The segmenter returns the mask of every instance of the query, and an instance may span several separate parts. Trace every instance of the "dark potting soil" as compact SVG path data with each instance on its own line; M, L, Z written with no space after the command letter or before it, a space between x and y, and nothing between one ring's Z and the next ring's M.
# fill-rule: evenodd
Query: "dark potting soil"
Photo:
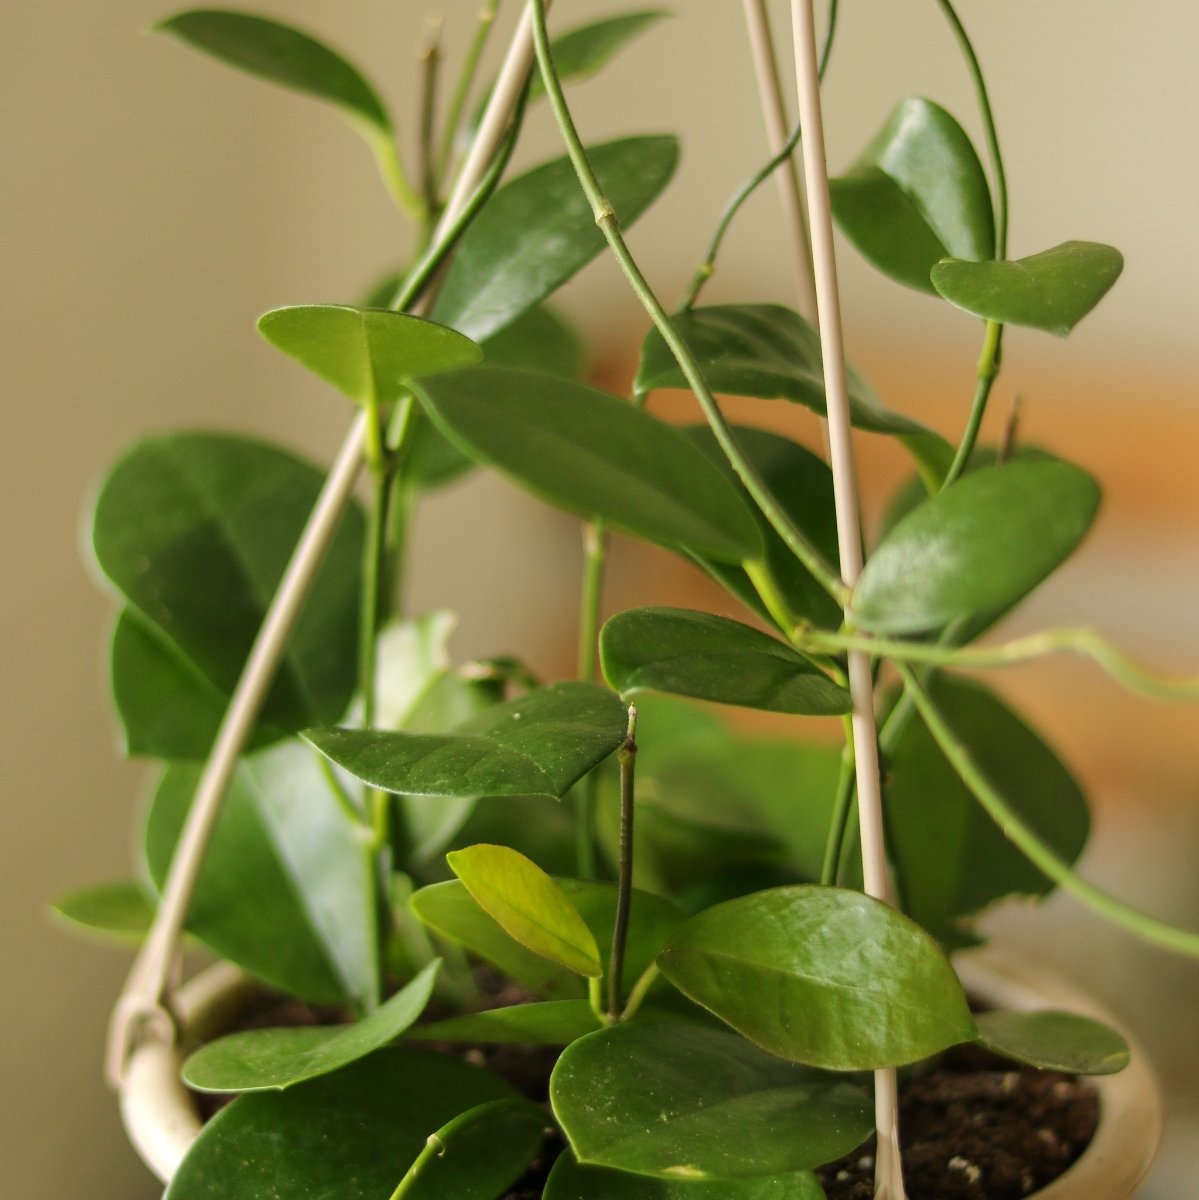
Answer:
M1088 1082L1061 1073L1020 1067L973 1046L961 1046L947 1052L931 1065L913 1069L900 1084L900 1112L905 1182L910 1200L1021 1200L1059 1176L1079 1157L1093 1135L1098 1119L1098 1097ZM548 1106L548 1081L559 1050L544 1046L422 1043L422 1048L455 1055L502 1076L530 1101ZM874 1146L869 1142L854 1153L817 1171L828 1200L873 1200ZM348 1019L344 1013L277 998L245 1014L238 1027L243 1029L285 1025L335 1024ZM556 1131L547 1137L540 1154L502 1200L540 1200L547 1175L565 1142ZM484 998L481 1009L525 1002L533 998L486 975L480 978ZM197 1094L197 1103L205 1120L232 1098Z

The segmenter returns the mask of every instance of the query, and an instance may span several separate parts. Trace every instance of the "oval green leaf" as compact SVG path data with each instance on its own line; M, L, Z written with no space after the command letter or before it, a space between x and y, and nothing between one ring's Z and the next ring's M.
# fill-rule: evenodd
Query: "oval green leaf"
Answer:
M308 34L277 21L240 12L210 9L185 11L154 25L154 29L173 35L191 47L256 76L335 104L356 120L387 134L391 132L391 121L376 92L358 70L337 53Z
M1005 612L1041 583L1074 550L1088 530L1099 505L1100 492L1091 475L1061 459L1020 460L971 472L950 488L926 500L891 529L869 559L854 591L851 606L852 620L862 628L884 634L916 634L942 629L954 622L973 622Z
M680 431L644 411L596 389L529 372L483 366L419 382L414 389L438 425L473 458L498 469L547 501L587 517L601 516L620 529L672 547L680 547L721 560L736 562L761 556L761 538L751 511L742 497Z
M223 697L231 695L272 596L324 482L320 470L273 446L234 437L191 433L150 438L136 444L114 467L97 498L93 520L93 546L98 564L146 626L173 648ZM348 510L301 614L262 713L261 722L288 730L332 722L343 715L354 688L363 520L356 504Z
M67 923L73 932L96 936L104 940L137 944L148 932L156 914L156 906L139 884L131 880L90 885L73 889L57 896L49 905L53 914Z
M867 1070L913 1062L974 1038L976 1032L958 979L934 940L913 922L882 903L855 891L802 885L764 891L723 903L692 918L673 935L657 959L665 975L681 990L764 1049L783 1058L835 1070Z
M200 1092L235 1093L285 1089L309 1079L334 1072L392 1042L416 1021L429 1001L440 960L435 960L374 1012L350 1025L269 1028L238 1031L203 1046L185 1061L182 1073L187 1085Z
M525 1100L499 1100L468 1110L429 1136L428 1142L393 1194L390 1200L496 1200L524 1171L539 1151L550 1120L544 1110Z
M370 786L400 794L451 797L534 795L559 797L621 744L627 730L627 712L617 697L605 687L579 682L568 682L537 689L515 700L488 708L447 735L344 729L310 730L304 735L310 743L339 766Z
M996 1054L1041 1069L1059 1071L1079 1075L1101 1075L1117 1073L1125 1068L1131 1059L1128 1043L1117 1031L1095 1019L1067 1012L1042 1010L1038 1011L994 1011L981 1014L976 1019L979 1032L978 1043Z
M580 1166L568 1149L561 1154L552 1169L543 1194L544 1200L825 1200L825 1194L815 1176L807 1172L748 1179L709 1181L673 1181L591 1166Z
M392 310L325 304L290 306L269 311L258 320L258 330L266 340L360 405L393 402L412 378L468 366L482 359L483 350L468 338L448 327Z
M600 650L605 678L624 698L647 689L763 710L796 714L835 715L851 711L850 696L805 657L782 642L748 626L715 615L672 608L642 608L624 612L610 619L601 630Z
M319 1200L375 1200L391 1194L425 1147L429 1133L481 1104L517 1098L509 1085L493 1075L447 1056L387 1046L339 1071L284 1091L243 1094L208 1122L168 1186L164 1200L258 1200L273 1195Z
M991 259L995 253L992 205L985 173L967 134L950 114L930 100L911 96L900 102L883 127L847 174L829 181L833 210L839 226L863 256L885 274L909 286L935 295L929 272L946 255L965 260Z
M276 987L315 1002L364 1001L377 990L375 861L358 827L350 822L333 795L314 755L300 743L288 742L242 761L226 797L189 911L188 929L219 954ZM201 773L200 764L173 764L164 772L147 818L145 848L147 864L155 886L161 889Z
M1045 896L1054 886L1004 835L964 785L921 720L915 716L887 752L888 772L886 803L888 830L906 913L950 949L975 942L968 920L1007 896ZM940 675L933 684L933 696L955 733L985 776L1017 814L1062 861L1073 863L1083 850L1089 831L1087 800L1075 779L1049 746L1006 703L980 684Z
M447 854L447 862L482 909L518 943L584 977L599 978L603 973L595 938L568 897L550 876L521 853L500 845L476 845Z
M946 258L932 269L931 280L937 292L956 306L985 320L1030 327L1065 338L1077 323L1093 309L1114 284L1123 270L1123 257L1118 250L1104 244L1070 240L1051 249L1016 261L972 262Z
M600 1028L600 1024L589 1002L575 999L517 1004L463 1015L421 1025L409 1030L405 1038L410 1041L440 1041L491 1044L522 1044L563 1046Z
M651 1022L617 1025L572 1043L561 1055L550 1079L551 1104L578 1161L676 1181L727 1180L796 1172L836 1159L860 1144L872 1129L867 1098L858 1088L781 1061L727 1031L688 1024Z
M568 158L564 156L516 178L498 190L464 234L430 315L434 321L449 325L477 341L484 341L552 292L605 249L606 244ZM624 228L633 222L667 186L678 160L678 141L669 135L625 139L588 148L589 159Z

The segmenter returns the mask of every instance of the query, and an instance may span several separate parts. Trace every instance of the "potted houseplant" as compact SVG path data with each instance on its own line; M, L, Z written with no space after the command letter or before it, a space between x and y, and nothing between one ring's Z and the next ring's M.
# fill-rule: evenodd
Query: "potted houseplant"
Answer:
M96 501L92 537L97 565L123 599L112 645L112 690L130 752L162 762L144 827L145 883L73 893L60 907L82 923L149 930L113 1022L109 1071L138 1130L180 1057L192 1089L239 1096L203 1129L185 1119L154 1157L172 1197L285 1195L499 1197L515 1186L546 1197L815 1197L858 1186L842 1156L864 1158L884 1200L902 1197L899 1071L915 1090L941 1054L963 1046L1068 1075L1117 1073L1129 1060L1127 1041L1100 1019L1005 995L1002 972L977 979L974 1012L948 955L976 943L971 918L1003 897L1065 887L1115 921L1172 951L1199 954L1199 937L1140 914L1074 874L1087 829L1086 801L1056 754L990 687L957 674L1063 649L1088 655L1132 686L1161 693L1188 689L1144 674L1092 634L1063 630L1004 644L977 640L1070 556L1094 520L1099 492L1086 472L1043 450L976 444L1008 322L1065 335L1116 281L1122 260L1112 248L1078 241L1010 262L1002 164L979 64L950 3L940 2L979 89L991 174L952 115L926 99L902 100L854 165L826 182L811 6L796 4L800 126L786 137L764 7L746 4L779 153L735 200L685 299L670 316L630 256L620 231L667 187L678 147L660 134L589 146L574 128L561 82L593 69L660 14L629 13L550 37L544 2L524 8L493 86L474 80L497 5L488 5L442 121L430 54L417 173L400 163L391 117L357 68L303 32L248 14L199 9L167 19L162 30L227 62L336 104L371 147L389 192L420 228L418 259L356 305L300 304L263 315L261 334L358 406L351 432L328 476L276 447L211 433L149 438L118 461ZM477 465L494 468L586 522L578 679L542 682L509 658L454 664L448 614L403 612L405 536L422 494ZM829 201L846 235L883 273L983 319L983 344L971 420L955 442L883 406L842 361ZM701 305L700 292L743 197L803 147L814 264L799 275L818 294L819 328L778 304ZM585 386L576 339L543 300L605 248L614 254L651 319L630 401ZM730 615L641 607L600 620L605 545L612 532L639 535L697 563L728 590ZM341 1013L338 1022L247 1030L195 1047L246 988L241 974L174 996L184 929L260 983ZM851 423L904 445L916 471L864 562L848 436ZM713 392L796 402L827 418L829 461L781 435L726 423ZM844 729L843 749L741 736L694 700L824 718ZM548 101L565 140L566 156L510 179L505 171L526 105ZM453 1047L533 1046L549 1108L505 1078L509 1053L452 1051ZM695 392L705 423L680 430L651 414L646 397L671 386ZM991 1198L989 1167L954 1153L944 1163L962 1194ZM1131 1195L1144 1156L1121 1179L1100 1163L1113 1200ZM1022 1167L1014 1195L1050 1180ZM1130 1106L1151 1127L1151 1100Z

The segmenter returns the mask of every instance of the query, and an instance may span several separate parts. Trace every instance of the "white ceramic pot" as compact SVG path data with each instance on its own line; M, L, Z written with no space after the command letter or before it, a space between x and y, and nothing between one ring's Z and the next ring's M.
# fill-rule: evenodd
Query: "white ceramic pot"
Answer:
M219 964L198 975L175 994L182 1035L176 1049L148 1044L135 1051L120 1095L121 1117L134 1148L159 1179L168 1182L202 1127L192 1096L180 1080L180 1063L192 1049L229 1028L256 989L252 981L229 964ZM1161 1135L1162 1118L1159 1092L1140 1048L1129 1038L1133 1054L1130 1066L1118 1074L1092 1080L1099 1094L1100 1118L1095 1136L1079 1160L1053 1183L1029 1196L1026 1200L1130 1200L1151 1166ZM991 1006L1020 1010L1058 1008L1095 1017L1119 1029L1118 1023L1096 1002L1054 974L989 948L964 955L955 964L966 988L975 998Z

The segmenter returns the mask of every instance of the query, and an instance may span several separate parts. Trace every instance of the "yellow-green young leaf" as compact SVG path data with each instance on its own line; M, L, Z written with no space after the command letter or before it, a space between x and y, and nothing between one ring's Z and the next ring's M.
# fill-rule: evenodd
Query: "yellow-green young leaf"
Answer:
M477 845L447 854L447 861L479 905L518 943L584 977L597 978L603 974L596 940L577 909L559 885L530 859L504 846Z
M484 351L472 341L448 327L387 309L372 309L341 305L300 305L271 310L259 319L258 328L265 339L359 404L392 402L412 378L467 366L480 360Z
M947 258L932 268L931 279L937 292L959 308L990 321L1032 327L1064 338L1099 302L1120 276L1124 260L1118 249L1099 243L1071 241L1017 261L977 262Z
M1085 1075L1116 1074L1127 1066L1130 1058L1129 1046L1121 1034L1098 1020L1071 1013L1049 1010L1034 1011L994 1011L981 1014L977 1019L979 1044L1004 1057L1042 1069Z

